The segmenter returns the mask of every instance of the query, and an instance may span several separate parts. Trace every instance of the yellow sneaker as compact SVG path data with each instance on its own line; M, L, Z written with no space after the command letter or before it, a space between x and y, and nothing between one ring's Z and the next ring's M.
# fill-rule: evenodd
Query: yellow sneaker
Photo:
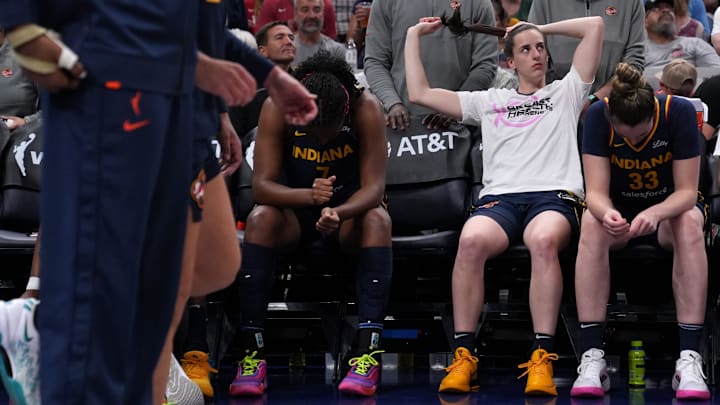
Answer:
M470 351L465 348L461 347L455 350L453 363L445 369L448 373L442 380L439 388L439 392L455 392L466 393L472 391L478 391L479 387L477 383L477 378L478 358L471 355Z
M531 360L518 366L518 368L528 368L518 379L528 375L528 379L526 385L525 394L530 395L548 395L557 396L557 390L553 380L553 369L550 360L558 360L558 355L554 353L549 353L543 349L539 348L532 352Z
M199 386L204 396L211 399L214 395L214 390L210 381L209 375L211 372L217 374L218 370L214 369L210 366L208 353L200 351L190 351L185 353L183 359L181 359L182 368L190 379Z

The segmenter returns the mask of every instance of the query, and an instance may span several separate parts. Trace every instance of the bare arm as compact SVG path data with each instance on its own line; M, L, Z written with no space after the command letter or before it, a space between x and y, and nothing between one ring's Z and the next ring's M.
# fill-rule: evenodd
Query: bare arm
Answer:
M430 88L420 55L420 36L439 30L442 25L438 17L421 18L421 22L408 29L405 44L405 65L408 96L411 102L450 116L458 120L462 120L462 112L458 95L453 91L437 88Z
M356 192L345 202L335 208L340 220L354 217L380 205L384 194L387 162L387 141L385 135L384 114L380 103L375 96L365 91L358 101L353 120L359 141L360 173L360 189Z
M594 79L600 59L604 34L604 23L601 17L594 16L564 20L537 27L545 34L551 35L556 34L564 35L582 39L575 51L573 59L573 65L583 81L587 83L592 82Z
M278 182L282 169L283 155L283 138L287 129L283 119L283 114L269 97L263 105L260 115L255 147L255 160L252 185L255 198L258 203L280 207L292 207L313 205L312 188L294 188L288 187Z
M609 195L610 177L610 163L607 157L584 154L582 155L583 163L583 169L585 181L586 195L586 201L588 209L596 219L601 220L605 214L614 207Z
M609 234L615 237L622 237L628 233L630 229L630 224L614 206L609 194L610 178L610 166L609 159L606 157L583 154L584 172L586 183L586 199L590 213L594 217L601 222L605 231Z

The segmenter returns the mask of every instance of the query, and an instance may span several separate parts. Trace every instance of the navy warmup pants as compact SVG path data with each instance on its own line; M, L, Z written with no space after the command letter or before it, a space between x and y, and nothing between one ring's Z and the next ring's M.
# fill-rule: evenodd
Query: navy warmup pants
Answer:
M42 302L38 323L41 340L41 391L43 404L151 404L152 375L170 323L177 293L188 208L188 195L191 177L192 103L190 94L181 96L139 92L127 89L110 90L98 85L86 84L79 90L50 96L43 101L45 131L41 204L42 244L41 256Z

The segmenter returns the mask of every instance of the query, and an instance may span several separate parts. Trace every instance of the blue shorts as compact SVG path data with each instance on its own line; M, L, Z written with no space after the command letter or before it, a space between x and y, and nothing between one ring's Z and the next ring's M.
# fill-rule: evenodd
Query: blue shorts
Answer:
M662 248L659 242L658 235L658 230L650 234L637 237L628 241L627 246L634 246L644 244L648 244ZM616 208L629 223L642 211L648 207L631 207L614 204ZM698 191L698 198L695 205L697 209L699 209L703 215L703 222L705 228L709 225L708 217L709 211L709 206L706 202L702 193Z
M205 185L217 176L220 172L220 166L213 146L209 138L197 139L193 142L193 158L192 165L193 179L191 183L189 196L193 222L199 222L202 218L202 211L204 204L204 191Z
M564 215L570 224L573 237L579 235L579 225L584 203L579 197L568 191L543 191L541 192L513 193L498 195L486 195L475 202L471 210L471 217L479 215L489 217L498 223L503 229L512 245L522 242L523 231L533 218L544 211L556 211Z

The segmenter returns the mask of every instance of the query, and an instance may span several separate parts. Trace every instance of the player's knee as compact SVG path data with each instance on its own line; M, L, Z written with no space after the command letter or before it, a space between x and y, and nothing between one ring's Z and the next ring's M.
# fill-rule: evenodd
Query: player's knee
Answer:
M670 224L677 243L683 246L689 246L703 243L704 239L702 217L698 210L693 209L684 212L671 220L670 219Z
M363 227L368 230L373 234L390 234L392 226L390 217L387 211L381 208L375 208L368 211L363 218Z
M277 208L271 206L261 205L255 207L248 215L246 222L246 237L253 233L255 235L276 233L282 226L284 221L282 212Z

